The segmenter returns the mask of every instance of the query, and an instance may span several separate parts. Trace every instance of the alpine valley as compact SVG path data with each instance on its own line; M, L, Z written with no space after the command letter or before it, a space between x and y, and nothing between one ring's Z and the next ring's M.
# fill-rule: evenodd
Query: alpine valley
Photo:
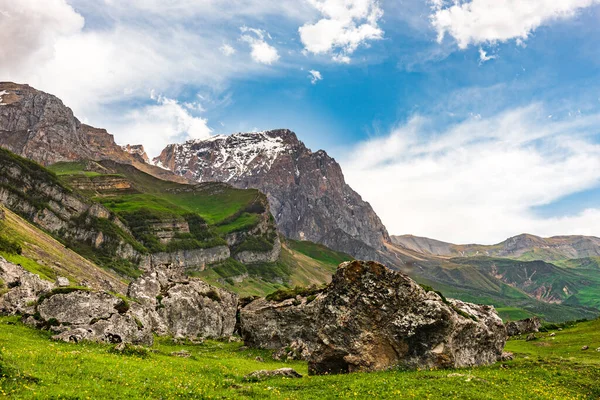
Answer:
M600 312L600 238L580 236L541 237L523 234L494 245L457 245L421 237L390 235L370 204L346 183L340 165L323 150L313 152L289 129L216 136L169 145L151 161L140 143L118 145L108 131L81 123L59 98L22 84L2 82L0 86L0 314L0 388L4 394L22 398L78 398L268 398L395 397L401 393L435 398L441 389L476 399L486 389L493 396L519 397L547 384L546 374L566 374L549 387L558 396L600 394L590 383L600 378L592 351L581 356L580 340L593 344ZM315 378L293 382L307 372ZM540 329L550 335L537 342ZM552 351L559 344L560 361ZM355 378L329 376L351 373ZM498 385L508 380L524 384ZM425 382L434 378L440 387ZM566 362L579 366L564 369ZM464 371L448 374L444 369Z
M0 255L48 279L64 276L74 285L85 284L125 294L128 283L149 269L162 265L177 265L189 276L200 277L207 282L243 295L266 295L278 289L328 283L338 264L355 258L375 260L453 298L494 306L505 320L536 316L554 322L593 317L600 312L600 238L577 236L542 238L523 234L493 246L452 244L413 236L390 236L372 207L346 183L340 165L323 150L312 152L288 129L217 136L168 146L151 162L140 144L119 146L107 131L82 124L60 99L26 85L5 82L0 85L0 191L0 202L3 212L0 235L4 247ZM9 251L12 247L21 249L19 254Z

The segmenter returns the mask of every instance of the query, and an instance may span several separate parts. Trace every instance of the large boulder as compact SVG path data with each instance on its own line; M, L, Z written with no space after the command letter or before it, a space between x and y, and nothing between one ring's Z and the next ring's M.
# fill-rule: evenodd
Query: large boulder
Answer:
M316 374L382 370L395 366L419 368L467 367L495 363L501 356L506 340L506 329L493 307L476 305L454 300L447 300L435 292L425 290L405 274L392 271L375 262L353 261L340 265L330 285L320 293L273 302L263 299L255 300L240 311L240 326L245 342L251 346L278 350L282 348L291 349L305 356L309 363L309 373Z
M138 317L144 314L144 308L140 305L104 292L97 292L72 288L59 288L41 297L37 309L36 317L38 326L44 326L52 330L57 334L54 338L58 340L78 342L82 340L110 343L129 343L145 345L151 345L153 341L151 326L147 319Z
M231 336L235 330L238 296L228 291L211 286L198 279L188 279L181 276L177 277L165 271L153 271L145 274L130 284L128 293L130 297L136 299L147 308L154 332L160 335L169 335L178 338L188 338L209 337L218 338Z
M7 315L34 313L34 305L40 296L52 290L54 286L51 282L43 280L37 275L24 270L21 266L11 263L0 256L0 313Z
M506 325L507 332L509 336L515 336L539 332L539 328L541 327L541 322L540 318L536 317L532 317L530 318L517 321L509 321Z

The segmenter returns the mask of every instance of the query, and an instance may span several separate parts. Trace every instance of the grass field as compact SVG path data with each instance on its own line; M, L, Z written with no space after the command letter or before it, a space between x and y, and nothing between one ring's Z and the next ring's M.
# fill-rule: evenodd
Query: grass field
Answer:
M392 371L331 376L307 376L307 364L303 362L279 362L271 360L269 352L242 348L242 344L208 341L200 345L181 345L164 338L157 341L148 355L127 355L111 353L112 346L95 344L69 344L50 341L47 333L22 326L15 317L2 317L0 321L0 347L2 354L2 373L6 375L0 381L1 394L13 398L123 399L220 398L326 399L335 398L396 398L527 399L596 399L600 397L600 353L593 350L600 346L600 321L581 323L573 327L536 341L513 340L508 342L506 349L515 353L516 360L487 367L452 370L422 371ZM258 382L246 381L244 375L259 369L274 369L291 366L305 377L298 379L272 378ZM191 353L191 358L177 358L169 354L184 349ZM581 345L590 345L590 350L582 352ZM255 360L259 355L265 362Z

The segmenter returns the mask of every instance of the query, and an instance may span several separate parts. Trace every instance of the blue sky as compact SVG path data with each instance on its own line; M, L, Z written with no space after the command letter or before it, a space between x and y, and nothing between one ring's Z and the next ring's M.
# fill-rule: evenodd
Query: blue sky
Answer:
M600 235L600 0L459 0L308 0L304 1L214 0L129 0L24 0L17 2L0 0L0 42L8 44L0 50L0 79L27 83L61 97L83 121L109 130L120 144L142 142L154 156L167 144L216 134L290 127L312 149L324 148L342 164L348 182L372 204L392 234L412 233L450 241L492 243L522 232L544 235L569 234Z

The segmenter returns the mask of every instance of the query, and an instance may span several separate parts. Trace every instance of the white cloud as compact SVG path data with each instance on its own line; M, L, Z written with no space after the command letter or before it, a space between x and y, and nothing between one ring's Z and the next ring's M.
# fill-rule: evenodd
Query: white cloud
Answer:
M471 44L477 44L503 42L513 39L517 39L517 44L522 45L532 32L540 26L548 23L553 20L571 18L581 9L600 3L600 0L458 0L454 1L438 0L430 0L432 7L431 21L438 34L438 41L442 41L446 34L455 38L460 49L465 49Z
M267 43L265 38L271 39L270 35L263 30L245 27L240 28L243 34L239 39L249 44L251 49L251 57L255 62L270 65L279 60L280 57L276 48Z
M432 121L417 116L385 137L371 140L360 145L341 162L349 184L371 203L390 231L395 234L409 233L462 243L478 242L495 243L513 235L525 232L545 236L564 234L584 234L600 236L600 208L588 210L573 216L544 218L531 211L533 207L549 204L564 196L595 187L600 184L600 145L594 143L590 136L598 133L599 115L573 118L561 121L548 118L542 107L535 105L506 112L491 118L473 118L441 131L432 128Z
M235 48L228 44L224 44L218 49L226 56L230 56L236 53L236 52Z
M486 62L497 58L497 56L495 55L488 55L488 53L484 50L481 48L479 48L480 65Z
M382 39L384 33L377 23L384 14L377 0L308 0L308 2L320 12L323 18L312 24L308 23L299 28L300 37L306 51L315 54L331 54L334 61L345 63L350 62L350 55L354 53L359 46L368 45L369 41Z
M152 90L151 98L155 103L129 112L119 119L108 124L112 131L123 133L121 143L124 139L130 144L143 143L148 154L152 156L158 155L166 145L191 139L201 139L209 137L212 131L208 126L206 119L192 115L188 106L172 99L157 94Z
M322 74L318 71L314 70L310 70L309 72L309 76L308 76L311 81L312 84L314 85L319 81L323 79Z
M38 0L21 0L17 1L0 1L0 63L0 70L3 74L25 70L30 73L33 65L45 62L54 56L54 45L63 37L80 32L84 25L84 20L82 16L75 12L71 6L67 4L65 0L47 0L41 8Z

